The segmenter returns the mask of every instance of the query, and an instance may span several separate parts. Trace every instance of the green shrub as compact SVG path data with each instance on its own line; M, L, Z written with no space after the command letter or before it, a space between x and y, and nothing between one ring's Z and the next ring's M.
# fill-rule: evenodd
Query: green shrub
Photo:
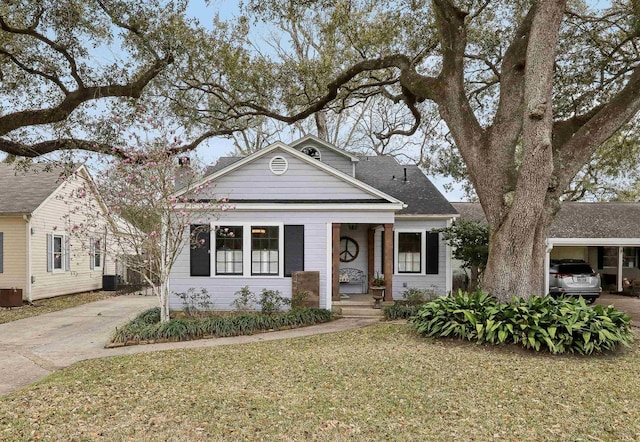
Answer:
M422 289L413 287L415 288L409 288L405 290L401 293L403 298L403 302L407 305L420 305L426 302L434 299L438 297L438 293L433 289Z
M147 312L151 310L144 312L135 319L121 327L116 329L112 337L112 342L117 343L163 340L188 340L201 338L207 336L223 337L243 335L248 335L262 331L310 325L331 321L332 313L326 309L305 308L288 311L283 313L249 313L232 316L214 316L198 318L176 319L162 323L158 322L152 323L146 323L140 319L144 314L146 319L152 315Z
M291 300L288 298L282 297L278 290L270 290L266 288L262 290L258 303L260 306L262 314L271 314L279 312L286 306L291 305Z
M254 293L250 290L248 286L244 286L238 291L234 293L235 298L231 305L237 310L242 312L246 312L250 311L255 310L255 305L257 301Z
M412 305L404 303L399 303L397 302L392 305L384 307L383 314L384 312L385 319L390 320L405 319L409 319L417 314L418 308L419 310L419 305Z
M154 307L140 313L133 321L142 324L151 324L160 323L161 313L160 307Z
M478 292L471 294L459 292L456 296L439 298L423 305L412 320L413 325L419 333L427 336L442 337L453 337L482 343L486 342L496 344L512 343L538 351L543 349L555 354L569 353L589 354L615 349L619 344L626 346L632 341L633 337L628 316L610 306L606 307L599 305L589 307L582 298L572 298L532 297L528 299L515 299L508 303L499 303L486 293Z
M300 309L305 307L305 303L307 299L309 296L309 292L307 291L299 291L297 292L292 294L291 302L291 308L295 310L296 309Z
M183 310L186 317L194 317L206 315L208 311L214 310L214 304L206 288L202 288L198 291L192 287L187 290L187 292L175 293L176 296L182 300Z

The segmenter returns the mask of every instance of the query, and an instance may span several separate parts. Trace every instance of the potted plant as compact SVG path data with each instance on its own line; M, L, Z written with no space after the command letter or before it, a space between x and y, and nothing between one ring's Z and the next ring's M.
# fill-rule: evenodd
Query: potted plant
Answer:
M371 287L374 288L380 288L380 287L384 288L386 285L386 280L377 273L375 278L371 281Z
M384 297L384 293L386 285L386 280L380 276L379 272L377 272L375 278L372 279L370 287L370 290L375 301L373 308L377 308L377 309L381 308L380 302Z

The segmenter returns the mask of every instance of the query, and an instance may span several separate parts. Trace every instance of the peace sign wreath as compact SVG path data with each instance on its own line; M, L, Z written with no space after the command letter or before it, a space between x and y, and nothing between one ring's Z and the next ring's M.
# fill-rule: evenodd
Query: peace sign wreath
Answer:
M359 246L357 242L353 239L345 236L340 238L340 249L339 256L341 262L349 262L354 261L357 257L359 253Z

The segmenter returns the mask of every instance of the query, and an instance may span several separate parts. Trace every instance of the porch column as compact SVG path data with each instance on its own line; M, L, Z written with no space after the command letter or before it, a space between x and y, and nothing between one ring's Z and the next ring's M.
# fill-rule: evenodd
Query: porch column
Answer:
M340 301L340 283L339 279L340 269L340 260L339 256L340 250L340 237L341 223L333 223L332 226L332 301Z
M367 289L367 294L369 285L370 286L371 282L374 277L375 267L375 255L374 251L375 247L375 229L371 227L368 231L368 266Z
M543 296L549 293L550 265L550 254L553 249L553 244L550 244L547 242L545 258L544 271L544 284L542 292L541 292Z
M384 224L384 232L383 236L384 248L384 254L383 271L386 284L386 288L384 297L384 301L392 301L393 299L392 283L393 275L393 261L394 257L393 252L393 224Z
M620 246L618 248L618 254L617 277L617 291L622 293L623 289L623 266L624 248Z

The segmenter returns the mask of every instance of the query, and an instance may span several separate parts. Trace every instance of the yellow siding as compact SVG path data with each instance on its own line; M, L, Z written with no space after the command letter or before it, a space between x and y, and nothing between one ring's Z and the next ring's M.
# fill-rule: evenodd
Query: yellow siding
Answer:
M102 268L90 269L90 258L88 246L88 238L70 237L70 253L71 259L70 271L58 270L47 272L47 234L67 235L71 225L86 221L83 215L71 213L70 207L74 204L69 196L72 190L81 186L81 178L71 178L34 212L31 223L34 232L31 238L31 273L35 278L32 288L32 299L37 299L99 289L102 289ZM65 214L70 216L69 221L64 218ZM103 255L103 268L105 259ZM66 199L70 204L65 204Z
M2 216L0 219L0 232L3 232L3 271L0 275L0 288L14 288L22 289L24 295L26 291L26 240L25 236L26 228L26 223L22 216Z

